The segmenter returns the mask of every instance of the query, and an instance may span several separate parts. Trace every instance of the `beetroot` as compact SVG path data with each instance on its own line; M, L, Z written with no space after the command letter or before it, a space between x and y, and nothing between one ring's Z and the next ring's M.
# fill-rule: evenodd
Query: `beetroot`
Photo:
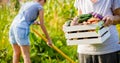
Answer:
M93 12L89 13L93 15L92 16L100 19L101 21L103 18L103 16L99 14Z

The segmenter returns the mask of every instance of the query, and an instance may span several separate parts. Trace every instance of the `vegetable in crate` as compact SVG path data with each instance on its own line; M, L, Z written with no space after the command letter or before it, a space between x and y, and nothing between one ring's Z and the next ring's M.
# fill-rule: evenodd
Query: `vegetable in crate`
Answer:
M96 28L96 32L97 34L99 29L100 31L100 28L104 25L104 21L100 21L99 23L98 21L98 26Z
M78 25L78 17L75 17L71 22L70 26Z
M101 20L98 18L93 17L87 20L87 23L88 21L91 25L91 23L94 24L99 22Z
M92 14L93 17L98 18L101 20L103 19L103 16L99 14L93 12L89 13Z
M82 14L77 17L79 18L78 21L80 23L84 23L82 22L86 21L92 17L92 14Z

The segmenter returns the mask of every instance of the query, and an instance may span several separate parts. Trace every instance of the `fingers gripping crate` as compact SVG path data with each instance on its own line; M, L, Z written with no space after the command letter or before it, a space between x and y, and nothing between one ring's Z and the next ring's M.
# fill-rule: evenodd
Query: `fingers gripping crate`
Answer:
M95 24L91 24L89 25L82 25L68 26L64 26L63 29L65 33L65 36L67 40L67 45L71 45L86 44L100 44L106 41L110 36L110 32L108 27L100 27L100 31L99 29L97 34L96 31L95 32L97 26L99 25Z

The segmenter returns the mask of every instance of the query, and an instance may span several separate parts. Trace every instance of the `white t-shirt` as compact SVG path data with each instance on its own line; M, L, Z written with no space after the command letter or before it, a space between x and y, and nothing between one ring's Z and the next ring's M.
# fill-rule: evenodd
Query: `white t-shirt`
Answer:
M84 45L86 44L82 45L78 45L78 53L82 54L86 54L97 55L110 53L115 52L120 50L120 44L118 44L119 40L118 33L115 26L113 25L109 27L110 29L111 36L110 37L107 41L102 44L96 44L92 45L94 44ZM95 12L99 14L102 14L103 16L112 15L114 14L111 12L117 8L120 8L120 0L97 0L97 2L96 3L92 3L91 0L76 0L74 5L77 9L82 11L82 14L86 14L91 12Z

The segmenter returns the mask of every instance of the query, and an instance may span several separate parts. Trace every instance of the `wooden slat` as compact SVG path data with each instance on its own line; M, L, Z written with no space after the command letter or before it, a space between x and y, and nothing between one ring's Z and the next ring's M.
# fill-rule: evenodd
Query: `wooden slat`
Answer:
M98 36L98 37L103 35L105 32L109 30L109 29L110 28L106 27L102 29L98 32L98 35L95 31L93 32L84 32L72 33L65 33L65 35L67 39L76 38L89 37L93 37Z
M90 37L98 37L99 35L95 32L86 32L78 33L80 32L76 33L65 33L65 35L67 39L76 38L77 38Z
M70 26L69 27L65 26L63 28L64 32L66 32L76 31L83 30L87 30L96 29L97 24L96 26L96 24L93 24L89 25L82 25Z
M103 42L99 39L85 39L81 40L67 40L67 45L73 45L86 44L102 44Z

